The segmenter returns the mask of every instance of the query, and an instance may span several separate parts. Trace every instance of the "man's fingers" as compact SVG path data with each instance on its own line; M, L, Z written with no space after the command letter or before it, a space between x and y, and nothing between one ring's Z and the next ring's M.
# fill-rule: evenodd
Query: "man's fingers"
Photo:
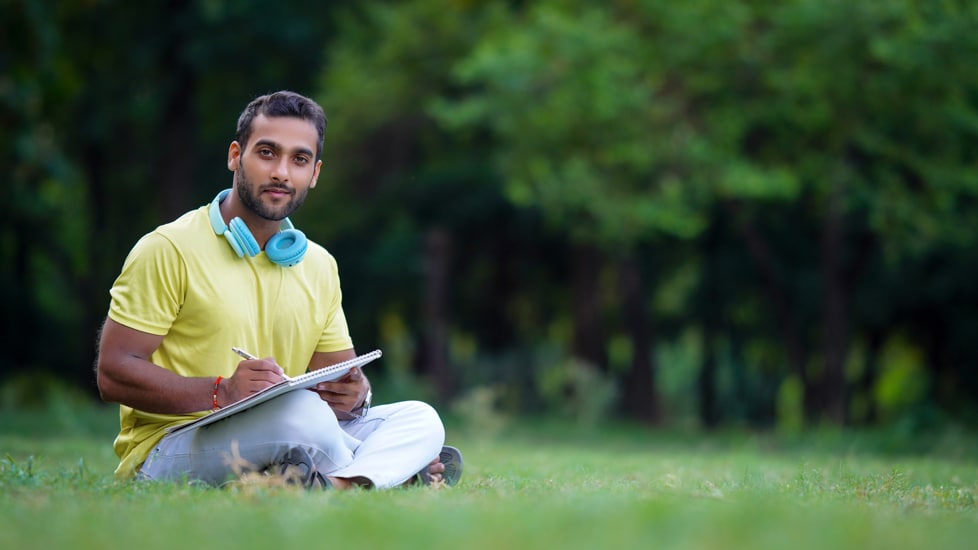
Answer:
M278 374L282 375L284 374L284 370L281 366L277 364L276 360L271 356L261 360L260 363L262 366L262 370L270 370Z
M335 382L339 383L358 383L363 377L362 372L358 367L353 367L348 373Z
M316 389L319 391L339 395L344 395L357 393L357 388L347 383L341 382L323 382L316 385Z
M279 379L284 373L284 369L271 357L267 358L254 360L246 360L239 363L239 370L244 369L260 376L260 373L271 373L278 376Z
M235 381L235 385L246 393L254 393L262 390L283 380L285 371L275 362L274 358L269 357L264 359L244 360L239 363L235 373L232 377Z

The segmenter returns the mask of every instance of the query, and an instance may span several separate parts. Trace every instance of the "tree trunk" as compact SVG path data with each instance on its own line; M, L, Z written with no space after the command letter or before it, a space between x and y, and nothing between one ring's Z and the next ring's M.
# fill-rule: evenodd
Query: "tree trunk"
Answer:
M83 149L82 163L85 176L87 180L88 203L91 210L90 243L103 243L103 246L90 246L91 269L80 282L82 301L86 312L84 329L93 339L91 359L90 364L94 367L87 384L94 395L98 395L94 366L97 360L97 353L101 329L107 314L110 299L109 294L110 286L122 267L121 261L116 264L115 257L120 251L120 246L117 227L110 223L108 192L106 188L104 151L100 145L90 142ZM126 243L130 246L135 243Z
M846 423L848 415L845 367L849 344L849 290L845 275L845 215L843 197L844 187L838 183L827 198L826 213L821 242L821 272L823 284L823 304L822 343L824 359L824 371L819 386L820 399L827 419L834 424L841 425Z
M171 74L164 101L163 124L161 131L161 153L158 173L161 179L155 187L159 195L157 204L162 208L159 214L163 220L168 221L176 218L190 209L195 183L195 155L197 138L195 104L197 79L193 68L186 57L186 45L191 42L193 29L190 24L174 25L178 32L169 35L163 54L163 62ZM170 18L193 21L195 8L189 0L173 0L169 7Z
M802 339L796 312L789 297L787 287L782 278L773 253L764 238L749 220L741 219L738 224L740 233L752 258L760 271L765 283L764 288L777 319L782 340L790 367L803 385L803 410L806 423L813 424L817 422L820 408L817 401L818 391L806 370L807 355ZM728 200L725 205L731 213L734 220L738 220L739 205Z
M718 235L718 224L714 223L710 227L703 240L703 248L702 252L704 260L703 277L700 289L699 302L696 308L701 316L701 321L703 328L703 359L698 379L698 406L700 420L703 426L709 429L716 427L720 421L719 407L717 402L716 379L717 364L716 345L718 329L718 314L720 298L717 288L718 275L715 263Z
M866 356L863 370L854 388L866 404L861 417L851 420L863 425L870 426L875 425L878 419L878 408L873 391L877 382L880 369L879 363L884 337L880 330L872 329L868 332Z
M574 248L573 253L572 278L573 320L574 324L573 333L572 352L574 356L593 365L602 371L607 371L606 338L601 317L600 291L598 279L603 262L601 254L595 246L578 244Z
M620 271L624 314L633 349L631 366L624 378L623 410L631 418L653 423L661 422L661 409L655 381L655 365L652 353L654 346L654 333L647 305L648 301L642 276L635 256L628 256L620 264Z
M31 372L35 366L34 352L35 346L44 345L43 340L47 337L38 328L36 313L39 307L35 303L37 293L34 288L36 278L31 273L30 247L37 244L37 238L22 238L35 231L29 221L19 218L11 221L12 233L22 237L8 240L12 244L9 288L15 290L11 294L12 301L5 307L4 322L5 328L2 340L9 355L0 364L0 380L12 375Z
M420 353L420 368L432 381L440 399L447 399L454 393L456 385L448 361L449 293L450 263L452 240L450 233L442 228L430 228L426 234L425 241L423 325L424 337L422 349Z
M486 247L494 267L491 272L486 298L478 303L478 317L485 320L479 330L483 335L485 346L489 352L499 352L512 346L516 340L514 329L516 324L510 319L506 308L519 284L519 275L516 270L518 262L511 261L515 252L522 245L510 238L508 234L491 240ZM496 223L501 224L507 223L503 216L496 219ZM520 250L519 255L526 254Z

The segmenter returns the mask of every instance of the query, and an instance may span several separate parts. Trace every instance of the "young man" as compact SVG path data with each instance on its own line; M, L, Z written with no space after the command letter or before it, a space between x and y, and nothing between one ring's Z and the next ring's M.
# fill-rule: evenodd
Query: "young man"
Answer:
M305 239L287 220L317 183L326 119L321 107L308 98L287 91L255 98L242 112L227 160L233 184L211 202L144 236L133 248L111 290L111 304L100 338L96 380L103 400L120 403L120 432L113 447L121 460L116 475L151 480L196 480L219 486L244 471L299 471L304 484L346 488L357 486L388 488L415 481L456 483L461 473L462 458L456 449L444 446L444 428L436 412L424 402L405 402L372 407L369 379L356 367L340 380L318 384L314 391L296 390L203 427L167 435L166 428L182 424L289 377L356 357L342 307L340 284L335 260L324 248ZM230 348L239 347L262 358L241 360Z

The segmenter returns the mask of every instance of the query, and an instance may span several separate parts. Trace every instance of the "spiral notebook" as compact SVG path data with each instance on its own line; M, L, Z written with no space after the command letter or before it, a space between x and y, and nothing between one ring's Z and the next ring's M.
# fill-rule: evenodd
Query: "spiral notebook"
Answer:
M174 434L191 428L200 427L217 421L286 393L296 390L309 388L318 383L339 379L355 367L361 367L383 355L380 350L376 350L340 363L308 372L293 378L284 380L265 389L190 422L166 428L167 434Z

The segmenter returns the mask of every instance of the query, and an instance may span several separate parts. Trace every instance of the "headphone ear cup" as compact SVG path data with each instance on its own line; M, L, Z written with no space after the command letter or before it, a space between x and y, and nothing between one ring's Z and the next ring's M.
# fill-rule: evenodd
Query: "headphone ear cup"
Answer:
M302 232L296 229L287 229L279 232L272 236L266 244L265 249L265 253L269 260L278 265L286 267L291 267L302 261L308 247L307 237Z
M229 232L237 243L239 247L235 247L233 242L231 248L240 248L244 253L250 257L254 257L259 253L261 249L245 223L241 219L236 217L231 220L228 226ZM229 236L229 241L232 239Z

